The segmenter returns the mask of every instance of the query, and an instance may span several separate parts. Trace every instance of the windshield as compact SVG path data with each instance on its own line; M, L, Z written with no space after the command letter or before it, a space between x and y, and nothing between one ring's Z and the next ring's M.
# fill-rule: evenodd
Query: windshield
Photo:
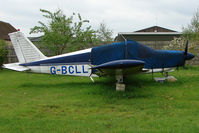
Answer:
M154 51L155 50L150 47L142 44L139 44L138 47L138 57L141 58L147 58L151 56Z

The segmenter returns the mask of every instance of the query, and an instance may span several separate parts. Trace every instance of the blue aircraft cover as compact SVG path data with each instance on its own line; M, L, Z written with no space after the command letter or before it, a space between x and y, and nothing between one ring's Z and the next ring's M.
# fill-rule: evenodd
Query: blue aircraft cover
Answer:
M97 65L102 64L106 62L110 62L111 61L124 59L125 55L125 46L124 42L119 42L117 43L113 43L108 45L104 45L92 48L91 55L91 61L93 65Z
M167 68L176 66L180 66L184 64L184 53L183 51L165 50L155 50L145 45L139 43L135 41L132 41L128 40L130 41L114 43L107 45L100 46L96 47L91 50L91 64L95 65L99 65L102 64L116 60L121 60L126 59L133 60L137 60L145 62L145 64L144 68L152 69L157 68Z
M116 60L129 59L138 59L138 43L135 41L128 41L124 42L120 42L114 43L107 45L100 46L92 48L91 55L91 62L93 65L97 65L112 61Z

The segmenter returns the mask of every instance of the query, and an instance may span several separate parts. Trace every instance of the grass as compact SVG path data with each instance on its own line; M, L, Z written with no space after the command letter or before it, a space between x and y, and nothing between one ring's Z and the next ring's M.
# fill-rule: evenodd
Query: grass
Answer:
M178 78L178 82L168 83L156 83L150 74L138 75L127 78L126 82L127 86L127 90L124 92L115 92L115 82L114 78L95 78L96 83L92 83L88 77L81 77L61 76L40 74L22 73L5 70L0 71L0 133L36 133L54 133L56 132L61 133L65 132L78 133L86 132L99 133L103 132L107 133L114 132L112 133L149 132L180 132L199 132L199 67L190 66L189 69L181 69L170 74ZM160 76L160 74L155 74L155 76Z

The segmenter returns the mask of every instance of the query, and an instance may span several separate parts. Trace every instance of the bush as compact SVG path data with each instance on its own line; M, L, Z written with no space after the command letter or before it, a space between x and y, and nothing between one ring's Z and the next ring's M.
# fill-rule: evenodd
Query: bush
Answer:
M180 37L176 38L176 36L169 44L169 45L163 47L163 49L168 50L179 50L184 51L185 49L186 41L187 41L184 37ZM192 51L194 50L192 49L196 49L196 45L198 45L192 41L189 41L189 45L187 46L189 46L189 50Z
M4 40L0 40L0 68L2 68L2 66L5 61L7 57L8 52L6 48L6 42Z

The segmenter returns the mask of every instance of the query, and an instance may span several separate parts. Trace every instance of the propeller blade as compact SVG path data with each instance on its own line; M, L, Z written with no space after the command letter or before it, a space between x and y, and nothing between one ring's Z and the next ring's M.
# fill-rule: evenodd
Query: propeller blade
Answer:
M184 55L187 55L188 51L188 45L189 41L187 40L185 48Z
M189 41L187 40L185 47L184 56L184 61L183 68L185 68L186 61L186 57L188 53L188 45Z

